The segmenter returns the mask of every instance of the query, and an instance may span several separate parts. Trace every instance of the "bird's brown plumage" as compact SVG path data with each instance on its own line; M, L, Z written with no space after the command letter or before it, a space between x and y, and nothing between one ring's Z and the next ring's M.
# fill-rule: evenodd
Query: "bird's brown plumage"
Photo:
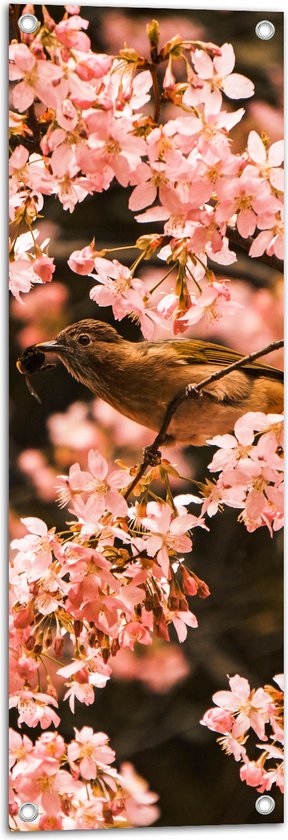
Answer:
M60 332L54 342L43 343L35 346L45 353L56 354L72 376L85 385L94 393L109 403L120 412L139 423L156 431L160 429L168 405L189 383L197 384L209 375L241 358L239 353L219 345L191 339L133 343L122 338L110 325L89 318L71 325ZM231 431L237 418L247 411L261 411L269 413L280 413L283 407L283 375L281 371L259 362L252 362L206 387L201 400L183 402L173 417L168 430L167 443L177 440L194 445L202 445L213 435Z

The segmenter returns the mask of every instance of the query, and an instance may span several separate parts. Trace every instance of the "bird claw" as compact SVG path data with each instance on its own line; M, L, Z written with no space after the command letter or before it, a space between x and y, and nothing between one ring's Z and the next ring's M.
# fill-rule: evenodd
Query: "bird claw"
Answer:
M201 399L203 395L201 391L198 390L197 384L193 383L186 385L185 392L185 397L189 399L193 398L197 399Z
M158 466L161 462L161 451L159 450L154 450L153 445L151 446L146 446L143 451L144 453L144 463L148 465L153 467Z

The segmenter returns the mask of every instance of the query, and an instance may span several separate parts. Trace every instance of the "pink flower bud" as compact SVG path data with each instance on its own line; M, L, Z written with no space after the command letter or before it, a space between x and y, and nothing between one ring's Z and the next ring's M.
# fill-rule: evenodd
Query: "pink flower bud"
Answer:
M258 787L262 782L263 772L263 768L258 766L256 762L252 761L248 761L243 765L241 766L240 771L240 777L242 781L246 781L247 785L254 787Z
M69 257L68 264L71 270L81 275L87 275L92 272L94 268L94 264L93 253L90 245L82 249L74 251Z
M204 715L201 724L206 726L212 730L223 734L231 731L233 724L234 720L231 713L221 708L210 708Z
M41 257L37 258L33 264L33 270L39 279L44 283L51 282L53 274L55 270L54 259L43 254Z

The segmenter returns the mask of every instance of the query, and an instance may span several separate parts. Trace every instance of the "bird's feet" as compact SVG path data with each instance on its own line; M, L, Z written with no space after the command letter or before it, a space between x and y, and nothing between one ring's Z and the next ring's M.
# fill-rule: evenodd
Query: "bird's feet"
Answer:
M191 383L186 386L185 391L185 397L188 399L193 399L191 398L197 399L201 399L203 395L201 391L199 391L196 383Z
M144 457L144 463L148 465L153 467L158 466L161 462L161 451L157 449L158 450L153 450L153 445L149 446L146 446L143 451Z

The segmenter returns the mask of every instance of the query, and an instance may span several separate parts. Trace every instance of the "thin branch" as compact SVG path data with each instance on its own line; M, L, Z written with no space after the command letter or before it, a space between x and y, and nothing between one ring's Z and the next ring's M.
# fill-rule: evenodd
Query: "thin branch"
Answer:
M157 75L157 69L155 64L150 63L149 68L152 78L153 85L154 103L154 113L153 118L155 123L157 123L159 119L161 103L159 87Z
M227 227L226 234L230 244L241 249L243 251L248 254L251 246L254 241L252 237L246 238L242 238L236 228ZM274 255L270 256L264 253L256 258L255 259L259 262L261 262L282 273L284 269L284 262L278 258ZM253 261L253 258L250 259Z
M161 453L158 448L164 443L171 420L174 414L180 405L188 399L194 398L199 399L202 395L202 390L213 382L217 381L224 377L231 372L240 368L273 351L280 349L284 346L284 340L282 339L272 343L260 351L256 351L241 358L229 365L217 371L204 379L196 385L188 385L185 390L176 396L168 406L162 425L152 444L144 449L144 459L138 470L136 475L125 493L125 499L127 500L140 480L144 475L148 466L161 463Z

